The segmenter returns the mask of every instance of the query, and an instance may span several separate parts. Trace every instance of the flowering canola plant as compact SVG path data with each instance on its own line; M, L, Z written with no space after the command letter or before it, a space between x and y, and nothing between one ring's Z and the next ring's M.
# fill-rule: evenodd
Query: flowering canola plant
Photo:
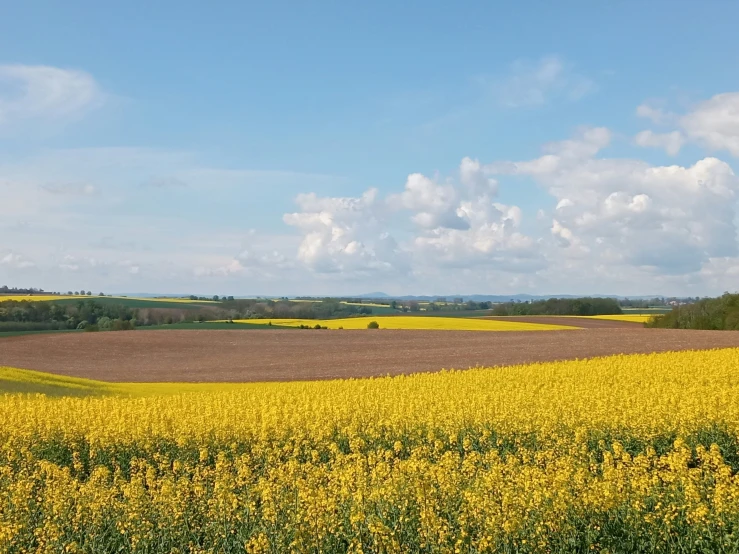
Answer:
M709 351L638 355L375 379L233 385L127 384L108 387L72 380L71 385L90 388L88 396L8 394L0 397L0 552L135 552L139 553L230 552L737 552L739 543L739 348ZM5 380L23 381L23 371L5 370ZM33 372L28 383L44 379Z
M476 318L415 316L369 316L338 319L317 320L313 319L270 319L273 325L293 327L321 325L333 329L367 329L367 325L373 321L377 321L381 329L446 330L487 331L539 331L562 330L578 330L578 327L540 323L527 323L512 321L488 320ZM264 325L265 319L246 319L233 321L236 323L243 324L259 324Z

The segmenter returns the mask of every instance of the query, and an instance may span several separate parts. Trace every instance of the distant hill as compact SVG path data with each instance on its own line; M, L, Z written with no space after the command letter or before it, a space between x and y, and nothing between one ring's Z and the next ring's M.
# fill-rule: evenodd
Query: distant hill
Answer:
M353 298L376 299L385 298L390 298L390 295L387 294L383 292L370 292L372 293L367 293L354 296L350 296Z

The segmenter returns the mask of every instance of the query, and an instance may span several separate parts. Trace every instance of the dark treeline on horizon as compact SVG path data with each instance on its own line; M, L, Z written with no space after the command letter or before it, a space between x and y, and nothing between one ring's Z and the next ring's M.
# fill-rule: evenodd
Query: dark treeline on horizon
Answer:
M493 308L493 314L498 316L558 315L578 315L582 316L599 315L611 315L623 313L618 300L611 298L553 298L546 300L523 302L510 302L498 304Z

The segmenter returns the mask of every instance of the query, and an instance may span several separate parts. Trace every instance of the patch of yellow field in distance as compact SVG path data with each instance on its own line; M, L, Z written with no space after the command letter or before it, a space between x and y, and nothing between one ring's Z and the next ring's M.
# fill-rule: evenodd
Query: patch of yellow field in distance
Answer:
M439 317L399 316L368 316L361 317L325 320L307 319L270 319L234 320L235 323L248 324L264 324L271 321L273 325L296 327L303 325L314 326L318 324L333 329L367 329L367 325L372 321L376 321L381 329L436 330L493 331L538 331L561 330L573 330L579 328L570 326L527 323L508 321L488 320L464 318Z
M646 322L657 315L661 314L648 315L638 314L640 315L630 314L623 314L619 315L608 315L586 316L591 319L611 320L616 321L639 322Z
M77 295L54 295L36 294L34 295L0 295L0 303L6 301L31 301L35 302L60 300L77 298L81 299L92 298L87 296Z
M216 304L220 302L209 300L193 300L186 298L168 298L164 297L152 298L144 298L124 296L113 296L107 295L103 297L96 295L51 295L39 294L35 295L0 295L0 303L7 301L29 301L34 302L55 301L71 299L87 300L86 299L94 300L102 298L106 299L137 300L155 302L165 302L189 304L194 303L202 304L207 303L212 303Z

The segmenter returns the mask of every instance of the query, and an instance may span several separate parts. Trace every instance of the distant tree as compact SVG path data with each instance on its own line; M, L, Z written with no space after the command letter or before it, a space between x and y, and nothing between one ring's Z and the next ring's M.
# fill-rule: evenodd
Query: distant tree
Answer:
M376 321L372 321L368 323L367 328L370 329L379 329L380 327L378 322Z
M397 302L396 300L392 300L390 304L390 307L393 309L397 309Z
M416 301L410 301L408 307L411 312L416 312L420 311L420 306L418 302Z
M87 296L92 296L92 292L90 291L88 291L87 294Z
M214 295L212 298L213 301L219 301L219 297L218 295Z

